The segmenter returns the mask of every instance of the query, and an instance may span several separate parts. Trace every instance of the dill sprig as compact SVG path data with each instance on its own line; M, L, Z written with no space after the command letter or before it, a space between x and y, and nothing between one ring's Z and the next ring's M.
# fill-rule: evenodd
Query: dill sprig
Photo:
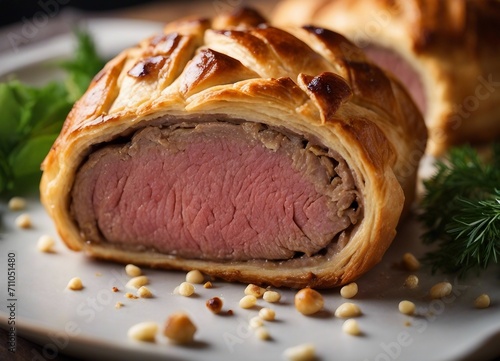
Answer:
M421 204L422 211L419 217L426 228L426 232L422 236L424 243L437 245L436 249L426 254L423 261L430 265L433 272L442 271L447 273L456 272L461 276L465 276L469 271L474 269L478 270L487 268L492 262L498 264L500 256L500 144L493 144L490 159L483 160L471 146L464 146L451 149L445 159L436 161L436 173L424 183L426 191Z

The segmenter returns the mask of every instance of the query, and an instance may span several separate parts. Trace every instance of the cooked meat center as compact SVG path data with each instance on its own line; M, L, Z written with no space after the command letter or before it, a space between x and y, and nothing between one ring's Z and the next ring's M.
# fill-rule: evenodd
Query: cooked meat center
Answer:
M128 143L108 145L92 153L78 171L72 192L72 213L87 242L106 242L115 246L138 250L151 250L180 257L219 260L245 260L256 259L283 260L303 255L310 256L322 252L356 221L360 214L361 202L351 173L343 160L336 160L321 147L312 146L299 136L283 134L256 123L237 124L221 122L209 122L160 128L148 127L137 132Z

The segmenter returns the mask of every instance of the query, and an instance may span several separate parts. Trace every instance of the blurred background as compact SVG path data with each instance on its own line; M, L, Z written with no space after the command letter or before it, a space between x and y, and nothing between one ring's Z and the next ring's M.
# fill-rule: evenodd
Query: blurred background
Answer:
M9 53L16 52L21 48L61 34L71 32L81 20L88 18L114 18L144 20L166 23L187 15L195 15L209 17L222 12L227 12L242 6L250 6L259 10L265 15L269 16L277 0L157 0L15 0L0 0L0 53Z
M135 10L145 8L166 9L170 6L183 9L192 8L193 10L200 9L219 9L232 8L243 5L250 5L266 9L278 1L268 0L204 0L206 1L197 0L99 0L0 0L0 26L4 26L15 23L20 23L39 20L43 21L40 11L51 17L53 17L63 11L68 12L68 11L92 13L93 15L127 12L132 15ZM161 17L161 14L156 13L157 17Z
M153 2L154 1L148 0L103 0L99 1L93 0L0 0L0 26L4 26L10 24L18 22L22 22L23 18L28 19L44 8L54 11L57 11L56 7L66 7L91 12L99 12L125 8ZM182 2L172 0L170 1L156 1L165 3ZM185 0L183 3L190 2Z

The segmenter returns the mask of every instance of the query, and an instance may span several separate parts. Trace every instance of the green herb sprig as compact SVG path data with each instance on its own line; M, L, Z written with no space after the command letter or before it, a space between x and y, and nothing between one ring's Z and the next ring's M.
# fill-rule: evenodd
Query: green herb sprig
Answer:
M64 61L59 64L67 73L66 81L64 83L69 96L69 100L73 102L79 99L87 89L92 79L103 67L105 63L98 53L93 39L88 32L80 30L75 31L78 43L75 53L72 59Z
M500 257L500 144L493 144L490 159L482 159L472 147L466 146L451 149L447 157L436 162L436 173L423 183L426 191L421 204L422 211L419 217L427 229L422 238L424 243L436 245L436 249L430 252L424 257L424 261L430 265L433 272L440 271L447 273L456 272L462 277L472 270L479 270L487 268L492 263L498 264Z
M41 87L34 87L15 80L0 84L0 195L9 192L20 194L31 192L38 184L41 176L40 165L60 131L63 123L73 104L85 91L94 75L103 67L104 61L98 56L93 42L89 34L81 31L76 31L78 46L72 59L59 63L67 72L65 83L51 82Z

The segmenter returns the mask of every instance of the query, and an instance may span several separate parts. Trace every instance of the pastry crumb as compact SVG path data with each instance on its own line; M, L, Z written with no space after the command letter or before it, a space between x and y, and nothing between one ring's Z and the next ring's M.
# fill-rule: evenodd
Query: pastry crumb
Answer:
M420 263L416 257L411 253L408 252L403 255L402 260L402 266L407 270L412 272L416 271L420 269Z
M140 297L138 297L133 294L129 292L128 292L126 293L125 293L124 297L131 299L137 299Z
M342 287L340 291L340 295L344 298L348 299L352 298L356 296L358 292L358 287L357 283L353 282L349 284Z
M126 287L129 288L133 288L138 289L142 286L149 284L149 280L146 276L140 275L142 276L137 276L132 278L127 282Z
M32 224L31 217L28 213L24 213L20 215L15 219L15 223L17 227L23 229L27 229L32 228Z
M354 336L362 335L361 334L361 330L360 330L358 322L354 319L348 319L343 323L342 327L342 331L347 334Z
M358 317L362 314L361 310L357 304L347 302L342 304L335 310L334 316L340 318L349 318Z
M73 277L69 282L67 286L68 289L73 290L81 290L83 289L83 285L82 280L78 277Z
M255 329L255 334L258 339L263 340L267 340L271 339L270 333L269 333L268 329L264 326L260 326Z
M316 313L323 309L324 304L324 300L322 295L317 291L307 287L298 291L295 296L294 300L295 308L301 313L305 315L311 315Z
M316 359L316 350L314 344L303 344L291 347L286 349L283 353L284 358L291 361L311 361Z
M137 277L142 275L142 270L137 266L132 264L128 264L125 266L125 270L126 274L132 277Z
M431 288L429 292L430 297L433 299L438 299L443 298L451 294L452 290L452 285L448 282L440 282L431 287Z
M272 303L276 303L280 301L281 299L281 295L279 292L270 290L266 290L263 295L263 299L267 302Z
M135 340L139 341L154 342L155 340L158 329L158 324L154 322L142 322L132 326L128 331L128 337Z
M192 284L203 284L204 282L204 275L198 270L190 270L186 275L186 282L188 282Z
M8 206L11 211L18 211L23 210L26 208L27 204L26 199L22 197L15 196L10 199L8 203Z
M220 313L221 310L223 306L223 301L218 297L214 297L209 299L206 301L206 306L212 313L216 314Z
M255 306L257 302L257 298L255 296L251 295L247 295L242 298L241 298L239 302L239 306L244 309L248 309L253 307Z
M51 236L47 235L42 235L38 240L37 245L37 249L41 252L46 253L50 253L54 252L54 249L55 241Z
M262 297L263 295L266 291L267 290L263 288L254 284L249 284L245 289L244 291L245 295L250 295L255 297L258 298Z
M137 296L143 298L151 298L153 297L153 293L145 286L141 286L137 291Z
M484 309L489 307L491 302L489 295L485 294L480 294L474 301L474 307L478 309Z
M418 287L419 281L418 277L416 275L412 274L410 276L409 274L404 283L404 287L411 289Z
M163 334L170 340L176 343L183 344L189 343L193 341L197 328L186 313L182 312L175 312L169 316L166 322L164 327Z

